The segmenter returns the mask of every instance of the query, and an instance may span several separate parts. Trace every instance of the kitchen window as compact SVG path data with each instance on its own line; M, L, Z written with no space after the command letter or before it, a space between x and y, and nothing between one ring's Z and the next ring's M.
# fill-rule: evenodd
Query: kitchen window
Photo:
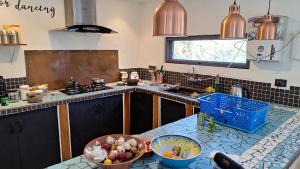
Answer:
M166 62L169 63L185 64L200 65L236 68L249 69L250 63L247 59L247 40L245 39L227 40L229 39L224 40L219 38L219 35L199 35L201 36L178 37L166 37Z

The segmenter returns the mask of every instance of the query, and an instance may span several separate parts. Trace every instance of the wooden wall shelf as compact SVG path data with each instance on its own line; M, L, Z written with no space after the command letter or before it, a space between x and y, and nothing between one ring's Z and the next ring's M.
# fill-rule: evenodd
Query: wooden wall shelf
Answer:
M22 44L0 44L0 46L4 47L17 46L27 46L27 44L26 44L20 43Z

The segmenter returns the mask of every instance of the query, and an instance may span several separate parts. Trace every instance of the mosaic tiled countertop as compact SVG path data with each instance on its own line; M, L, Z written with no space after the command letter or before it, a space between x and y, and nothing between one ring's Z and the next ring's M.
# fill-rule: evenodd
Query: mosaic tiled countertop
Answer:
M48 92L51 94L44 96L42 103L30 104L26 101L20 101L16 103L11 103L7 106L0 106L0 115L7 115L15 113L25 112L27 111L50 107L68 103L94 99L108 96L122 94L127 92L136 91L157 95L167 98L179 101L183 103L189 103L194 105L198 104L196 99L194 99L174 94L161 90L159 86L155 86L149 85L148 81L144 81L144 83L139 83L139 86L117 86L116 83L106 84L114 89L110 89L101 91L82 94L71 96L65 94L57 91Z
M300 113L299 109L291 109L275 106L270 111L268 117L267 122L263 127L253 134L248 134L244 132L218 125L216 131L212 133L208 132L206 127L197 127L197 117L195 116L189 117L181 120L158 128L147 132L141 135L143 137L155 137L166 134L178 134L187 136L193 138L202 145L202 155L188 167L191 169L201 168L212 169L216 167L213 161L209 157L210 153L215 150L220 151L224 153L238 155L240 158L240 163L246 168L284 168L295 155L300 146ZM80 156L59 164L50 167L47 169L93 169L98 167L95 164L88 162L84 157ZM140 159L131 166L132 169L166 169L169 168L160 163L157 156L153 155L151 157Z

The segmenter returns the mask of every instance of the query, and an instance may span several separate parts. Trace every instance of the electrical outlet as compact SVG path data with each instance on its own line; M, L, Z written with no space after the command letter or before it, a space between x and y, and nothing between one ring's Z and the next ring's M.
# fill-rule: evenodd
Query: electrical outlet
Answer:
M287 87L287 80L283 79L275 79L275 86L278 87Z

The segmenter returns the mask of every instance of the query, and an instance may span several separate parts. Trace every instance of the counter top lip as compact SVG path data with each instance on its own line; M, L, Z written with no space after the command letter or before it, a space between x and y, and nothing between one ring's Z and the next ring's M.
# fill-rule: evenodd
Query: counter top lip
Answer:
M116 95L137 91L140 92L149 93L153 95L157 95L166 98L174 100L185 103L189 103L194 105L198 104L197 100L187 97L179 95L164 91L159 89L159 86L151 86L147 81L143 81L146 83L141 83L137 86L117 86L117 82L106 84L110 87L114 87L111 89L100 91L81 94L75 95L68 95L61 92L59 90L51 91L49 92L55 92L60 93L56 96L47 95L42 103L28 103L25 101L20 101L17 103L10 106L0 106L0 116L9 115L19 113L46 108L60 105L89 100Z
M106 84L110 87L114 88L106 90L75 95L70 96L60 92L59 96L55 97L49 96L43 100L45 102L31 104L26 102L22 102L22 104L15 105L6 107L0 107L0 117L2 116L25 112L35 110L66 104L83 101L91 100L99 98L105 97L122 94L136 91L139 92L149 93L150 94L159 96L165 99L169 99L183 103L190 104L194 106L198 106L198 99L189 97L178 94L176 94L162 90L156 85L150 85L149 81L144 81L137 86L117 86L117 82ZM292 107L288 106L280 105L282 107L297 109L296 107Z
M292 135L300 132L300 110L279 105L274 105L272 109L274 113L271 113L274 115L268 126L265 131L269 130L271 131L269 132L259 132L255 135L244 133L242 133L237 130L228 128L224 126L219 130L226 131L225 134L222 132L211 135L218 140L221 135L227 138L225 135L230 135L234 136L237 134L231 141L236 144L241 142L236 142L234 138L245 140L250 141L249 145L251 147L241 148L245 150L232 150L229 152L236 152L240 157L240 161L246 169L251 168L260 168L262 164L265 164L269 162L267 156L267 155L271 154L276 156L278 148L280 149L280 152L287 150L293 153L292 156L288 156L282 157L288 161L281 160L274 166L280 165L279 169L280 168L286 168L290 165L297 160L297 153L287 148L281 150L279 145L282 143L284 145L293 146L288 140L288 138L296 139ZM193 127L196 123L196 115L169 124L149 131L140 135L153 136L160 134L164 135L168 127L169 128L167 132L182 132L186 131L186 127L190 128L191 135L195 136L196 140L200 138L197 136L206 133L201 131L196 132L193 130L200 130ZM84 157L80 156L79 157L75 157L69 161L58 164L53 168L49 166L49 169L59 169L63 168L65 164L72 164L77 162L75 161L79 161L83 163L88 163ZM280 140L267 149L260 144L260 142L273 137L271 136L278 135L283 138L274 138ZM213 140L206 142L205 141L209 141L206 139L201 139L205 145L211 147L210 149L214 149L218 150L218 147L212 147L217 145L222 142L220 142ZM207 160L201 160L201 165L209 165L209 169L213 168L213 163L209 162L211 159L206 158L207 152L203 154L202 158ZM158 165L158 160L154 156L150 159L146 159L148 165ZM251 152L255 152L262 153L262 157L253 159L249 156L244 155L248 153L252 156ZM226 152L230 148L232 149L233 147L227 147L232 144L223 143L222 148ZM277 123L278 125L273 126L271 122L277 121L276 119L282 117L286 117L286 119L282 118L282 122ZM284 115L278 115L285 112L288 113L293 113L288 116ZM254 138L258 141L251 145L251 139L255 139ZM142 162L137 164L136 166L139 166L144 163L142 158L141 160ZM134 165L133 165L133 169L139 168ZM262 151L256 151L261 149L265 149ZM296 144L300 144L297 141ZM261 135L263 133L266 135ZM261 136L261 138L256 136ZM209 152L211 150L206 150ZM174 127L177 126L177 129ZM274 130L269 129L273 128ZM154 158L154 161L151 159ZM285 131L282 133L280 132Z

